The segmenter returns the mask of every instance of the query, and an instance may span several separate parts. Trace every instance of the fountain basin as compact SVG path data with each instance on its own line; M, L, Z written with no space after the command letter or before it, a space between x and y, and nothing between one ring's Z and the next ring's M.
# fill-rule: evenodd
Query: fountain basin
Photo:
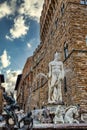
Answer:
M34 126L33 130L79 130L77 129L83 130L87 130L87 124L40 124L38 125L34 125Z
M83 123L82 124L37 124L37 125L36 124L33 126L33 130L87 130L87 124L83 124ZM0 128L0 130L7 130L7 128L3 127L3 128ZM19 129L17 129L17 128L15 129L15 128L11 128L11 130L19 130ZM21 129L20 130L21 130Z

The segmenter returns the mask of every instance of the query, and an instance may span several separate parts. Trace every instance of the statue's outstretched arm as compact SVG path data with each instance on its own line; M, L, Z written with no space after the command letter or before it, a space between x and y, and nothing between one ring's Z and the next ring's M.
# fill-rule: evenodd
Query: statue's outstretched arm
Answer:
M52 68L50 63L49 65L49 79L51 77L52 73Z

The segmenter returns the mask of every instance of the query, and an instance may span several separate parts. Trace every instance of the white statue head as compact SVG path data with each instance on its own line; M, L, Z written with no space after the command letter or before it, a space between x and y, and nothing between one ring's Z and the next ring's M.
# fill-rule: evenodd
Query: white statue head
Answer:
M60 59L60 53L56 52L54 55L54 59L56 60Z

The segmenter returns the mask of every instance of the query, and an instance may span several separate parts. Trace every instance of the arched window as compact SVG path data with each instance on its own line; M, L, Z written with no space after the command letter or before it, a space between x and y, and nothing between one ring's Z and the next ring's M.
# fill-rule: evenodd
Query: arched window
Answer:
M65 60L67 58L68 54L68 45L65 41L64 46L64 54Z

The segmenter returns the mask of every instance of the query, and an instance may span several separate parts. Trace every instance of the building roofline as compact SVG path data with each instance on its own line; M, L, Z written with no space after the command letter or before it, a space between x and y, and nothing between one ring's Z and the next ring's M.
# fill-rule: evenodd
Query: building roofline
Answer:
M19 74L17 77L16 85L15 86L15 90L17 90L22 77L22 74Z

